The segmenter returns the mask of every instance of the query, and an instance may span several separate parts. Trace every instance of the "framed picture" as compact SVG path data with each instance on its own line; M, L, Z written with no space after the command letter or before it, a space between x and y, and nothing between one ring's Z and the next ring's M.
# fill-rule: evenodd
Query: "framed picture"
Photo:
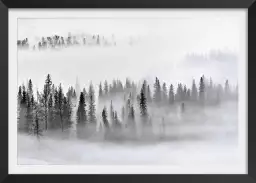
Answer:
M35 2L4 0L1 5L0 16L2 20L1 36L2 59L1 66L3 77L8 75L8 92L2 91L2 101L8 102L8 109L3 107L1 116L8 116L0 125L2 150L1 161L1 176L3 182L20 181L28 182L41 181L106 181L135 181L161 181L224 182L254 181L254 149L248 147L250 142L252 148L253 128L251 123L251 135L248 139L247 96L248 50L255 47L253 20L256 10L251 1L216 1L208 3L200 0L192 1L167 2L162 0L157 2L116 2L112 0L108 2L50 1ZM2 79L3 84L7 87L7 80Z

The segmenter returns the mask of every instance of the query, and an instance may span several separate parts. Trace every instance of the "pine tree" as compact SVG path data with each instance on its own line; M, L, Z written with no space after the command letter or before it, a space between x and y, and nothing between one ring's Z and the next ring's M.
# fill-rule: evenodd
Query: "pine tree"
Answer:
M87 93L85 88L83 88L83 91L85 102L88 102L88 93Z
M33 93L33 86L32 81L33 80L29 79L28 88L28 93L29 97L31 97Z
M151 103L152 102L152 98L151 94L152 96L151 92L150 87L148 84L147 91L147 99L148 103Z
M64 105L63 107L64 102L64 98L63 91L61 84L60 84L58 88L58 113L60 117L61 127L62 131L64 131L63 115L63 109Z
M112 83L112 92L115 93L117 88L117 83L115 79L114 79Z
M205 85L203 77L200 78L199 91L199 98L202 103L205 99Z
M52 83L50 75L48 74L46 78L44 86L43 95L42 94L43 100L44 114L45 126L45 130L49 129L48 128L48 102L50 94L52 89L51 87Z
M160 83L157 77L156 77L154 85L154 90L155 88L154 92L154 96L153 96L155 103L157 103L161 102L161 88Z
M88 92L89 97L88 112L88 116L89 122L94 123L96 122L96 116L95 111L96 113L95 104L95 100L94 89L92 83L91 83L89 87L89 94Z
M144 82L141 89L140 96L140 108L141 116L144 121L146 121L147 115L148 115L147 112L147 102L145 93L146 87L146 83L144 80Z
M106 95L107 96L109 92L108 89L108 84L106 80L105 79L104 86L104 95Z
M183 97L183 101L186 100L187 100L187 89L186 85L184 85L183 92L182 91Z
M184 99L184 95L183 88L181 83L179 83L177 88L176 95L175 97L177 101L183 101Z
M27 107L30 107L31 102L30 99L31 101L30 96L28 90L26 93L27 105Z
M35 116L33 120L32 129L32 133L37 137L38 141L43 134L42 133L43 131L40 124L40 110L38 106L36 105L35 104L34 110Z
M109 94L111 95L113 92L113 88L111 84L109 86Z
M225 95L226 99L228 99L230 94L230 89L228 80L225 81L225 86L224 91L225 89Z
M73 93L73 98L74 98L78 97L76 96L76 92L74 88Z
M72 111L71 106L68 99L66 98L68 97L64 97L63 100L63 117L65 120L65 124L69 127L70 127L72 123L71 119Z
M21 103L22 97L22 88L23 87L19 86L18 93L18 103Z
M134 127L135 125L135 111L133 105L131 105L128 115L129 126L130 125Z
M100 99L103 95L102 85L100 81L99 90L99 97Z
M172 84L170 85L169 94L169 104L174 104L174 99L175 101L174 94L174 88Z
M31 101L31 106L33 107L35 103L34 96L32 92Z
M110 120L113 125L114 122L114 110L112 102L112 101L111 99L110 110Z
M54 111L53 96L52 91L49 96L48 105L48 116L49 120L48 120L50 124L51 127L54 127L54 116L55 118L54 112L56 111Z
M195 81L193 78L192 89L191 98L193 101L197 101L198 95L198 93Z
M109 128L109 123L107 117L107 112L106 107L104 107L102 113L102 120L105 127L105 128Z
M27 93L24 85L23 89L22 94L21 104L24 105L28 104L27 103Z
M29 91L27 91L26 94L26 100L27 98L26 107L26 112L25 116L26 118L25 127L25 131L28 132L30 131L31 126L33 123L33 105L31 103L31 99L29 95Z
M187 100L190 101L191 97L191 93L190 89L188 89L186 95Z
M118 118L117 111L115 111L114 114L114 123L115 127L120 128L121 126L120 122Z
M162 98L163 102L166 102L167 100L167 90L166 83L163 83L162 90Z
M52 82L50 74L48 74L46 79L45 82L47 93L48 97L51 92L51 88L52 90L51 85L52 87Z
M85 108L86 106L85 100L83 92L81 92L80 97L79 103L77 111L77 122L80 123L85 123L87 119L86 110Z

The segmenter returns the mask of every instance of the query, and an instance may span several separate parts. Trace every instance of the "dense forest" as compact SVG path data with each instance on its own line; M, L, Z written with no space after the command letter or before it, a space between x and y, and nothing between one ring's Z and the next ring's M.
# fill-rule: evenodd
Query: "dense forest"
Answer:
M198 83L193 79L190 87L180 83L176 86L172 84L168 85L164 82L160 82L159 78L155 78L154 86L150 86L145 79L142 84L137 84L133 81L127 78L125 83L115 78L110 84L106 81L99 83L97 93L94 86L91 82L89 88L83 88L80 93L72 86L69 87L67 92L65 92L61 83L57 85L54 84L50 75L48 73L42 91L33 91L33 83L30 78L26 85L24 84L18 87L18 132L33 135L39 138L49 134L53 134L58 131L62 134L69 136L72 130L75 131L76 138L84 139L88 139L95 135L103 137L103 139L136 139L156 137L165 138L165 129L174 121L186 122L190 120L197 114L200 118L204 118L204 109L217 107L224 103L232 101L238 102L238 85L232 87L227 80L223 84L215 84L211 78L208 79L204 76L200 77ZM157 134L153 132L152 127L157 125L162 130Z

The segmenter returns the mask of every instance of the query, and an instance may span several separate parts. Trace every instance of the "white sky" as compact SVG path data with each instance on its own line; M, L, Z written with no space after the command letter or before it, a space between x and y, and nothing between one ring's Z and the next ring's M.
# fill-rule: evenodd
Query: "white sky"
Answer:
M28 78L32 78L41 88L46 72L51 72L54 80L65 82L74 85L76 76L79 77L80 82L87 84L90 80L97 83L106 79L119 78L123 80L126 76L138 80L144 77L154 77L159 74L163 81L173 79L172 81L182 80L182 76L186 75L185 79L199 76L187 70L178 69L175 64L183 59L185 55L190 52L204 53L212 49L227 49L237 54L241 58L243 49L241 46L245 40L245 11L231 11L187 11L182 14L177 11L171 12L169 18L156 18L155 14L147 18L110 18L58 19L18 19L18 38L21 39L28 37L30 41L36 37L49 36L55 34L67 36L68 32L100 34L107 36L114 34L117 40L117 48L99 50L99 48L73 51L67 50L56 53L19 53L18 61L19 63L19 84ZM132 48L125 46L129 36L140 37L140 41L137 46ZM222 80L225 76L225 71L221 70L216 73L216 68L212 72L207 68L203 73L215 74L216 77L223 75ZM60 59L63 66L57 68ZM140 69L142 65L147 68ZM245 61L244 58L238 61ZM104 69L98 66L103 65ZM115 72L112 71L115 66ZM233 65L234 68L238 67Z

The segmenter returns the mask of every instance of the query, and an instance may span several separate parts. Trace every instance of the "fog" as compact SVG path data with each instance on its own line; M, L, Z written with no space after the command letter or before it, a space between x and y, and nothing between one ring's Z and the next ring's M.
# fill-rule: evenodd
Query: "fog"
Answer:
M115 165L136 164L140 165L161 164L171 165L181 167L188 167L199 166L199 168L211 166L220 166L228 168L227 171L237 171L243 166L238 147L238 111L236 102L230 102L217 107L206 109L203 116L199 113L189 112L190 110L179 118L172 115L166 116L166 122L164 136L161 127L160 119L153 121L152 130L146 139L131 140L124 135L112 140L107 140L100 134L103 132L97 132L88 139L80 139L71 133L67 136L62 134L64 132L57 131L45 133L43 137L39 141L33 136L18 133L18 164L60 164L65 165L70 164L77 165L81 164L86 165L98 165L102 164ZM161 116L161 110L159 110L158 115Z
M98 85L106 80L111 84L113 79L119 79L124 84L127 77L137 84L139 91L143 80L147 80L153 94L153 85L157 76L161 83L166 82L168 88L173 83L175 92L180 81L190 89L194 78L198 87L201 75L211 78L214 83L224 85L227 78L232 92L238 81L238 63L244 61L239 50L242 36L242 32L239 26L242 20L231 17L211 18L212 22L206 19L142 20L109 21L99 20L92 21L86 20L70 24L72 28L68 30L67 22L60 21L60 27L56 25L56 20L19 20L19 30L18 39L29 37L33 44L43 36L56 34L66 36L69 31L78 34L84 33L114 35L116 39L116 46L101 46L75 45L67 48L39 50L18 50L18 85L26 84L30 78L33 82L34 90L42 91L45 83L46 75L50 74L54 85L62 84L65 95L70 86L75 86L77 77L81 90L85 87L87 91L90 83L94 85L96 100L96 110L97 124L96 131L93 127L79 128L75 125L71 128L62 132L61 129L44 131L39 141L35 136L18 132L18 164L106 165L135 165L162 164L180 167L199 167L203 171L210 167L220 167L225 168L229 171L238 171L243 164L238 150L238 99L225 100L218 105L211 105L203 107L187 102L185 112L181 113L180 102L171 107L148 105L148 111L152 125L144 128L140 119L140 109L136 99L133 103L135 111L136 131L131 131L123 127L119 132L114 129L106 136L105 131L101 129L102 122L101 118L103 107L109 108L111 100L120 120L121 118L121 110L124 105L123 94L112 96L103 101L98 101ZM122 33L129 27L136 27L138 31L134 30L129 33ZM76 106L71 120L76 124ZM87 29L84 25L79 28L81 22L91 26Z

